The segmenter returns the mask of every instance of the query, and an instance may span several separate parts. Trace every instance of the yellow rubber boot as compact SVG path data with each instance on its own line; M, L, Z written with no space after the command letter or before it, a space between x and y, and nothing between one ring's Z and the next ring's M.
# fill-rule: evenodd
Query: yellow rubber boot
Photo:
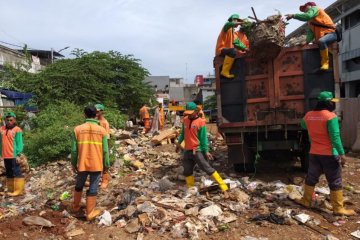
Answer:
M342 190L339 190L335 191L331 191L330 194L330 200L333 207L333 213L336 215L340 215L351 216L356 215L355 211L350 209L345 209L343 205L343 192Z
M6 182L7 190L9 193L12 192L14 192L14 178L6 178Z
M216 170L212 175L213 179L217 182L221 190L224 192L228 190L228 186L226 185L221 177Z
M87 196L86 201L86 217L87 221L91 221L92 220L99 215L100 215L101 211L100 210L95 208L96 204L96 196Z
M234 62L235 59L228 56L225 56L222 68L221 75L227 78L234 78L234 75L229 73L231 72L230 71Z
M186 184L187 188L193 187L195 184L195 180L193 175L185 177Z
M328 48L324 48L326 49L320 50L321 61L321 65L320 70L328 70L329 68L329 63Z
M82 195L82 191L79 192L75 190L73 196L74 200L73 202L72 211L75 213L79 211L80 209L80 204Z
M110 175L108 172L104 172L102 176L101 186L100 187L101 189L105 189L107 188L109 183Z
M16 196L23 195L24 191L25 179L23 178L14 178L14 191L12 192L10 192L6 195L11 196Z
M305 184L304 187L304 194L302 198L300 199L295 199L295 203L296 202L301 205L308 208L311 207L312 198L312 194L313 196L315 186L310 186Z

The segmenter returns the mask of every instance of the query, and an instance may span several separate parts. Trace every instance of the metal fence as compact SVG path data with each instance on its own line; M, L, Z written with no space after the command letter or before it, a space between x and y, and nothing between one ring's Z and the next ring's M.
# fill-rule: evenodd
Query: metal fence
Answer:
M345 148L351 149L351 148L355 141L357 136L357 124L360 120L360 98L343 98L345 99L340 99L340 104L342 113L341 130L341 134L342 142Z

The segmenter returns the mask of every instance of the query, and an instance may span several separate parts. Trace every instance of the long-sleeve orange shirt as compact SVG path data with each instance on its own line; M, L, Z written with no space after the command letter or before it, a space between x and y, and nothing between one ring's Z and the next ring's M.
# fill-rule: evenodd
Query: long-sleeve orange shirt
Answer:
M1 152L1 157L5 159L9 159L16 158L23 150L23 146L22 131L20 127L16 126L11 129L7 129L5 125L0 128L0 135L1 141L0 139L1 145L0 144Z

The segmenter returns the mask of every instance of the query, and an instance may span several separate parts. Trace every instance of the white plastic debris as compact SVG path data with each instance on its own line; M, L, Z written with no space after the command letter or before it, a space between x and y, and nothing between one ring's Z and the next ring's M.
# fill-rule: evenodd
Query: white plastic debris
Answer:
M26 217L23 219L23 223L26 225L36 225L46 227L51 227L56 226L53 223L46 219L41 217L35 216L28 216L30 217Z
M306 223L311 217L309 215L302 213L300 214L299 214L295 216L294 217L294 218L302 223Z
M329 195L330 193L330 189L327 187L320 187L316 186L315 188L315 192L321 193L322 194Z
M222 211L220 207L216 205L211 205L207 207L200 210L199 214L202 216L207 217L216 217L222 214Z
M111 226L112 224L112 218L110 212L109 212L105 210L103 214L100 216L100 220L98 224L100 225Z
M352 231L351 235L359 239L360 239L360 230L357 230L353 232Z

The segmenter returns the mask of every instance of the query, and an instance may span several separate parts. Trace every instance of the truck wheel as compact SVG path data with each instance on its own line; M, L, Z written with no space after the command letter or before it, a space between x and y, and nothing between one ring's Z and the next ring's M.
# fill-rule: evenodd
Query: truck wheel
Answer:
M234 164L234 169L236 172L249 173L253 173L255 170L254 165L249 163L242 164L240 163L236 163L238 164Z
M301 161L301 167L302 171L306 172L308 171L309 163L309 154L307 151L306 153L302 153L304 154L300 157Z

